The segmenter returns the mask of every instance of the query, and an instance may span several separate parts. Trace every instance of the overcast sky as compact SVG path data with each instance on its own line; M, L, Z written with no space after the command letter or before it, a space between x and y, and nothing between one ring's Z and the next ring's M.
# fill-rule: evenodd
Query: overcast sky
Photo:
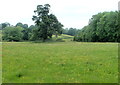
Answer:
M96 14L100 12L107 11L114 11L118 10L118 1L120 0L0 0L0 23L7 22L8 22L13 25L14 25L19 22L22 22L24 24L28 24L29 26L33 24L34 26L34 22L32 21L32 17L34 14L33 10L34 11L36 9L37 5L46 4L46 3L51 5L51 13L55 14L60 22L64 25L64 28L69 28L71 27L80 29L87 25L89 20L92 16L92 15Z

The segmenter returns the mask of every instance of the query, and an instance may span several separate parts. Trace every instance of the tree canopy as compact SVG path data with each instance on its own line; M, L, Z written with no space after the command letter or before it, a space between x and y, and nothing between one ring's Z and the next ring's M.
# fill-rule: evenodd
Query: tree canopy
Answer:
M118 13L117 11L115 12L107 12L99 13L95 15L94 14L90 20L89 19L89 24L80 30L79 32L74 38L75 41L91 42L116 42L120 41L119 25L118 20Z
M52 38L52 35L55 34L57 38L57 35L62 33L62 29L63 25L60 23L55 15L49 13L50 7L50 5L48 4L44 4L46 5L38 5L36 10L34 11L36 15L34 15L32 19L35 23L36 27L37 25L37 29L35 30L38 30L33 32L36 32L34 34L36 35L33 35L37 38L35 39L42 39L44 41L49 38Z
M4 27L3 34L3 40L10 41L21 41L23 36L23 32L22 34L23 28L19 27L6 27L5 29Z

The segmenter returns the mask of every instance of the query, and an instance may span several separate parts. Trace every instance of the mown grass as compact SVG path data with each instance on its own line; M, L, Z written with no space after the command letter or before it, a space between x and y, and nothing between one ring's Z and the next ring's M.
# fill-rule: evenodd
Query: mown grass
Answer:
M3 83L117 83L118 81L118 47L117 43L88 43L72 42L68 42L44 43L21 42L4 42L3 45L3 70L2 68L3 74L2 79Z

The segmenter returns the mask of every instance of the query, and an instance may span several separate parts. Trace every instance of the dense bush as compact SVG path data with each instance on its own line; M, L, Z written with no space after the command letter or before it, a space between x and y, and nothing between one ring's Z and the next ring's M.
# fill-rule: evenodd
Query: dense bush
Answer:
M3 29L3 38L2 36L3 40L10 41L21 41L23 36L23 32L22 34L23 28L19 27L7 27Z

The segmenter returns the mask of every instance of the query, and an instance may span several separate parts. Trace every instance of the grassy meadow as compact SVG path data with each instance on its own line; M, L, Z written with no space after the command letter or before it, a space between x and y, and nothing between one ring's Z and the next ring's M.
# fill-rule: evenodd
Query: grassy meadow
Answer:
M2 82L2 42L1 44L2 38L2 31L0 29L0 85Z
M25 42L3 42L3 53L2 60L3 64L2 75L2 82L5 83L117 83L118 81L118 44L116 43L94 43L74 42L47 42L43 43Z
M0 85L2 82L2 43L0 41Z
M2 82L2 43L0 41L0 85Z

